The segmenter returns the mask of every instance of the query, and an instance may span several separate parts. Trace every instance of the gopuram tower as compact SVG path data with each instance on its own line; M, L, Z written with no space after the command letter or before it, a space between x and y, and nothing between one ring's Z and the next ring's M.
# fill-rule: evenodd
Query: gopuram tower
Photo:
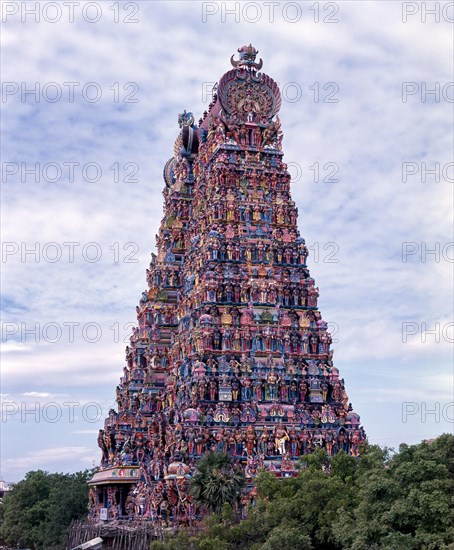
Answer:
M239 60L231 59L233 68L221 77L211 104L197 125L191 112L179 115L180 132L175 143L174 154L164 167L164 214L156 240L157 254L153 254L146 275L148 286L136 308L138 322L126 351L126 364L116 392L118 412L112 409L97 439L102 452L101 466L90 483L90 514L93 519L151 518L164 516L180 522L195 512L187 496L188 482L201 456L210 451L224 451L243 467L250 485L261 467L280 477L296 475L296 462L320 446L330 455L343 451L355 456L365 436L358 415L353 411L339 373L333 363L332 340L317 305L319 291L307 267L308 250L297 226L298 211L290 196L290 175L283 160L281 127L278 115L282 100L277 84L267 75L259 72L263 61L256 62L257 50L250 45L239 49Z

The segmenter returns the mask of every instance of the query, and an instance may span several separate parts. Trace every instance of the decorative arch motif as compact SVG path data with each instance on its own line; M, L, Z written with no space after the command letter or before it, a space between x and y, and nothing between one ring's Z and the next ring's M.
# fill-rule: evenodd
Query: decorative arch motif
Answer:
M229 71L221 78L218 88L218 97L223 110L223 115L227 122L231 121L240 122L252 122L264 124L268 124L271 120L280 110L282 99L277 83L266 74L256 73L241 68Z

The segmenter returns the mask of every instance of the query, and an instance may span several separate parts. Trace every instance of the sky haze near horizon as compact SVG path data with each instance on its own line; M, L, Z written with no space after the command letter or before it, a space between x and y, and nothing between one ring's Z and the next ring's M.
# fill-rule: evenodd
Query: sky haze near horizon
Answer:
M284 134L283 151L292 177L291 192L299 210L298 226L309 247L308 267L320 290L319 307L333 334L334 362L345 381L348 395L372 443L395 447L453 431L453 178L453 2L417 2L247 2L83 1L61 6L45 2L2 2L2 240L1 479L17 482L28 470L74 471L98 465L101 457L95 437L115 399L115 392L124 364L124 351L133 323L162 214L163 167L173 153L178 113L192 110L197 121L209 104L211 88L231 66L229 60L241 45L253 43L264 63L262 71L279 83L283 97L280 117Z

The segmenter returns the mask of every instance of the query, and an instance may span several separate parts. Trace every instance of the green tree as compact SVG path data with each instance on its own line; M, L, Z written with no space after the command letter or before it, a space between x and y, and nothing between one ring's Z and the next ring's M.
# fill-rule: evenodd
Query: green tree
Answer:
M27 545L33 548L50 550L61 548L65 541L67 529L72 520L82 518L87 514L88 496L87 480L93 475L91 471L79 472L75 474L49 473L40 470L27 473L25 479L13 485L11 492L5 497L3 507L3 519L0 529L0 537L11 545Z
M238 523L222 524L219 520L207 523L207 529L196 539L206 545L221 541L228 550L269 550L285 548L291 549L340 550L454 550L454 436L444 435L434 441L412 446L402 445L397 453L371 445L365 445L360 459L341 453L328 459L321 450L305 458L304 467L296 478L278 479L270 472L261 472L256 481L259 496L246 519Z
M433 441L412 446L401 445L398 453L372 445L364 445L360 459L341 453L328 458L321 449L301 461L302 470L296 478L278 479L271 472L261 472L255 481L259 496L249 511L246 519L236 523L227 507L221 515L214 515L206 519L198 534L180 548L164 543L163 550L209 550L213 549L240 550L390 550L454 550L454 436L445 434ZM211 465L213 457L208 460Z
M222 508L225 503L232 505L239 499L242 489L245 483L245 477L242 470L234 466L230 457L225 453L216 452L214 453L207 453L200 461L197 466L197 470L191 480L191 492L197 504L211 512L220 514Z
M365 457L369 462L367 469L360 458L356 483L358 488L357 505L352 509L343 511L343 522L338 521L333 528L339 540L343 541L346 547L355 550L371 547L375 544L378 549L391 550L398 548L404 550L436 550L445 549L454 543L454 439L452 435L445 434L433 441L411 446L401 444L399 452L390 457L385 451L379 461L379 453L374 449L371 457Z
M312 550L313 547L310 536L302 532L302 531L297 523L284 519L281 523L270 532L265 543L259 547L262 550Z

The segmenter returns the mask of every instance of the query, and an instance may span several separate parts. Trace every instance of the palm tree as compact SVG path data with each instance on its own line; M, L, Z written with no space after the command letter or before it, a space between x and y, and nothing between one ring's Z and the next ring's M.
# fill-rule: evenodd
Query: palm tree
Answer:
M191 480L191 492L196 503L212 512L219 514L224 503L232 505L239 499L242 489L245 483L245 476L242 470L234 465L229 455L222 452L211 452L204 455L197 465L197 468Z

